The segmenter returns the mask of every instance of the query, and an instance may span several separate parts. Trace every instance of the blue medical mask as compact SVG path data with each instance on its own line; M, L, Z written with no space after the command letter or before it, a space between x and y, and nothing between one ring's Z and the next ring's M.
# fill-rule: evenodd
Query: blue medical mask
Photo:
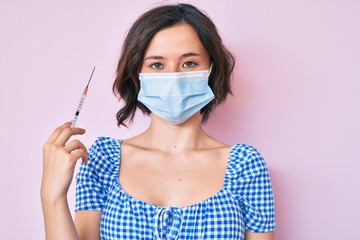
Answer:
M214 94L208 85L208 80L209 70L204 70L200 71L185 72L163 73L139 73L140 85L140 90L138 96L138 100L142 103L154 114L160 117L172 125L177 125L182 123L199 111L210 102L214 98Z

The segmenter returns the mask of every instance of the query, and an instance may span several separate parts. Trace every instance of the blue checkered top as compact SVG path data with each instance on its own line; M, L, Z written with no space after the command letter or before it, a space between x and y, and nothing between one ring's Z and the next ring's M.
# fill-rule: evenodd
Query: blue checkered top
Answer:
M76 189L76 211L85 210L94 210L103 212L100 227L101 239L105 240L124 239L165 239L169 240L182 239L238 239L243 240L245 230L253 232L267 232L275 229L273 192L266 164L261 156L253 147L242 144L236 144L231 146L224 182L223 188L211 197L201 202L185 207L160 207L134 198L126 193L121 187L118 180L119 174L121 140L105 137L101 137L96 140L89 150L88 164L82 164L76 178L77 182Z

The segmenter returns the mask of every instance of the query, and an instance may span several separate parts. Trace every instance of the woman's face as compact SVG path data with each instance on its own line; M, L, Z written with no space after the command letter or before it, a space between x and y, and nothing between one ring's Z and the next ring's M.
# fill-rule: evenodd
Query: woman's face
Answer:
M197 34L189 24L178 24L157 32L151 40L149 45L145 52L145 56L141 68L141 72L145 73L158 72L156 73L167 72L182 72L202 70L207 70L210 66L210 59L209 55L202 45Z

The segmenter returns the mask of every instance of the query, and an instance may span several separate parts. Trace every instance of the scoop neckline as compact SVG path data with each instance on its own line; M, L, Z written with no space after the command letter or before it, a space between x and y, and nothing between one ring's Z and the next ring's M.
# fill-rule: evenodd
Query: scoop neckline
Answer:
M117 155L118 153L116 164L116 187L129 199L140 204L158 209L176 209L183 210L195 207L196 206L201 205L221 195L226 191L225 184L228 173L230 159L232 158L232 154L231 154L234 148L234 147L239 144L231 144L229 149L226 167L223 183L222 187L216 193L205 199L199 202L185 206L181 207L173 206L162 206L147 202L143 200L136 198L133 196L127 193L122 187L119 180L119 169L120 165L121 149L121 144L123 140L122 139L118 139L118 148Z

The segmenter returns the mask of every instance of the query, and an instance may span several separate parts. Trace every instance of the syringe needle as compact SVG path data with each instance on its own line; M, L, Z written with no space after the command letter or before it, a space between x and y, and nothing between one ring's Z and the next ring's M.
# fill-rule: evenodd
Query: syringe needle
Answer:
M71 125L71 127L75 127L76 122L80 113L80 111L84 102L85 98L87 94L89 84L91 80L96 67L94 67L91 74L87 84L86 87L85 87L79 103L73 119Z
M87 84L86 87L88 87L91 80L96 67L94 65L94 67L91 74Z

